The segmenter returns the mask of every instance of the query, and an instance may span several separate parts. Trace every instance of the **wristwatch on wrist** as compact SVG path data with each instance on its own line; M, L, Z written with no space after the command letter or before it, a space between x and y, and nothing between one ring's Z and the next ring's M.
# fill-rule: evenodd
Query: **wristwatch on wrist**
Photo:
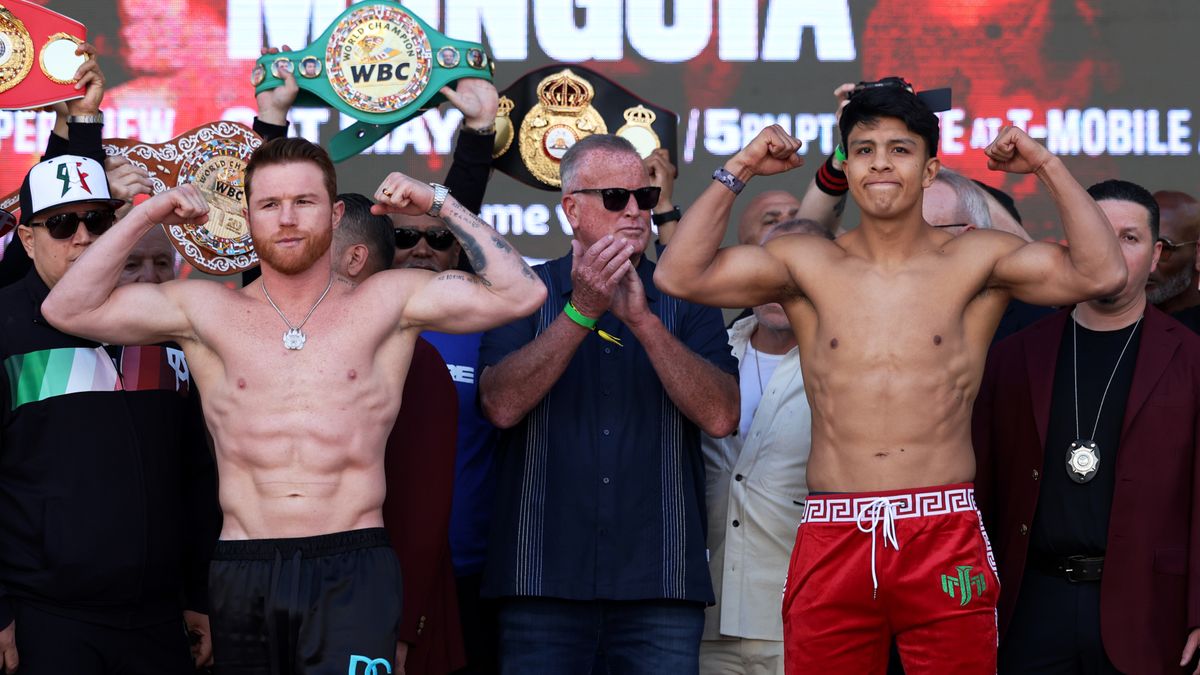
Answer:
M654 225L659 225L680 220L682 216L681 210L679 206L675 205L672 210L657 214L652 214L651 219Z
M104 117L102 111L95 114L85 115L69 115L67 119L68 123L104 124Z
M477 129L467 125L465 118L464 118L461 124L461 131L483 136L495 135L496 131L495 122L485 127Z
M446 199L449 194L449 189L443 185L435 183L429 184L434 190L434 199L430 208L426 214L433 217L439 217L441 211Z
M735 194L739 194L744 188L746 184L723 167L720 167L713 172L712 179L722 184Z

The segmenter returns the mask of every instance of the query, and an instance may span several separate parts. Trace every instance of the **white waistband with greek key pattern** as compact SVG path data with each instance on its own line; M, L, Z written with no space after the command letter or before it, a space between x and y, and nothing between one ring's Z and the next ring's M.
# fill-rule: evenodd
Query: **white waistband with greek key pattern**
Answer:
M939 515L975 510L974 489L965 487L942 490L884 496L823 496L811 497L807 501L802 523L857 523L861 514L879 500L886 499L894 510L892 518L900 519Z

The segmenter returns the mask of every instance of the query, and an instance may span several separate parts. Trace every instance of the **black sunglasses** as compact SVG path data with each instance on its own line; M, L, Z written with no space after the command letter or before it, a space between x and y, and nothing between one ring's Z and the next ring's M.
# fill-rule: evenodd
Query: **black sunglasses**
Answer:
M62 240L72 238L75 234L81 221L92 235L99 236L111 228L115 220L115 212L109 208L100 210L92 210L81 213L70 212L57 214L39 222L31 222L30 226L44 225L51 237Z
M659 199L661 188L656 186L651 186L631 190L623 188L599 188L574 190L571 194L584 193L598 193L602 198L603 205L607 210L615 212L623 210L627 205L630 193L632 193L637 205L640 210L650 210L656 205Z
M439 251L448 250L456 240L454 235L447 229L435 229L423 231L412 228L394 228L395 246L400 249L410 249L416 246L423 237L430 248Z

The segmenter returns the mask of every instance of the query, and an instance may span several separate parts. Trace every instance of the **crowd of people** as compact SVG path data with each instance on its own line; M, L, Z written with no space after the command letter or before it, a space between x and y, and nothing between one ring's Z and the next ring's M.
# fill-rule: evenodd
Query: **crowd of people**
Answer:
M940 165L938 119L906 86L838 87L840 146L816 171L801 168L798 139L770 126L721 166L694 204L674 203L677 170L663 149L644 157L621 137L597 133L576 142L561 160L562 209L573 230L570 252L533 268L479 216L490 175L498 96L490 82L469 78L441 91L464 117L444 186L388 172L372 195L338 193L336 169L321 146L287 135L297 81L259 94L255 131L265 140L245 168L245 212L261 267L237 285L178 279L164 225L205 222L209 206L194 184L154 194L144 169L105 158L100 139L104 76L94 58L77 73L83 97L62 105L46 154L21 185L20 222L3 268L11 279L0 296L0 665L6 673L414 673L1200 673L1200 260L1200 201L1115 178L1084 189L1049 151L1017 128L1004 128L985 152L992 170L1035 175L1055 201L1068 245L1031 239L1010 197ZM737 194L760 176L808 174L803 193L767 190L736 210ZM849 198L859 207L859 223L841 222ZM720 247L731 226L738 244ZM722 309L742 312L727 327Z

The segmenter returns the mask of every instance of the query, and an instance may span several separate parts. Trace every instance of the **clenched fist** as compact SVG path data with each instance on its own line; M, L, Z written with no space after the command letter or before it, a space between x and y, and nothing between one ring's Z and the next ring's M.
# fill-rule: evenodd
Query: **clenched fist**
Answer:
M778 125L772 125L765 128L744 148L735 155L727 165L727 169L736 175L743 174L749 176L777 174L803 166L803 159L797 154L803 143L789 134Z
M434 199L434 190L430 185L394 171L383 180L373 197L376 203L371 210L374 215L386 215L390 213L397 213L409 215L424 215L432 207Z
M185 184L158 194L145 201L139 208L143 209L151 223L167 225L180 224L202 224L208 221L209 206L199 189L192 183Z
M1041 169L1054 155L1040 143L1034 140L1019 128L1010 126L1001 130L996 139L984 150L988 160L988 169L1023 174L1034 173Z

